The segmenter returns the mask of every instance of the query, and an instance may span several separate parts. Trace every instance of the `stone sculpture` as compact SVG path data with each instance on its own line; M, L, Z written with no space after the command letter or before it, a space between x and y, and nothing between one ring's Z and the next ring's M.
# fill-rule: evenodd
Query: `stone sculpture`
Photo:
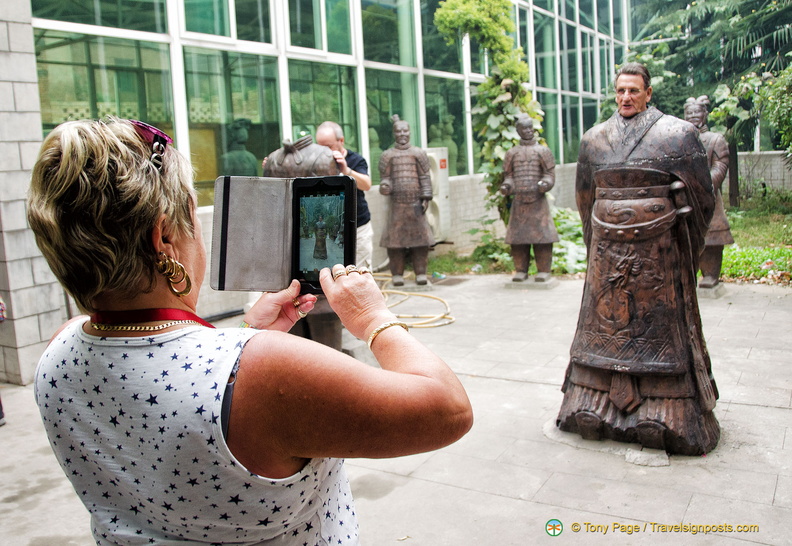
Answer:
M721 189L729 168L729 148L724 136L710 131L707 125L710 101L705 94L697 98L688 98L684 107L685 119L699 129L699 135L707 155L715 198L715 211L705 238L705 247L700 258L700 268L702 277L698 284L699 288L712 289L718 285L722 266L723 250L725 245L734 243L725 211Z
M227 128L227 135L229 143L228 148L228 152L222 155L221 159L222 163L222 174L228 176L258 176L258 161L255 155L246 149L251 123L249 119L240 118L231 123Z
M505 242L510 245L516 272L512 280L517 283L526 280L530 261L530 254L532 245L537 271L534 281L545 282L550 279L551 273L553 243L560 241L552 218L546 194L555 184L555 163L550 149L537 143L532 118L524 114L518 117L516 129L521 138L520 144L510 149L505 156L503 166L505 178L500 190L503 195L513 196Z
M434 239L425 214L429 202L433 197L428 156L424 150L410 145L410 128L408 122L400 120L398 116L393 116L393 133L395 142L394 147L384 150L379 160L380 184L380 194L390 197L390 209L387 224L380 241L380 246L387 249L393 285L400 286L404 285L403 275L407 251L411 251L412 261L417 285L427 285L426 273L429 247L434 244Z
M578 323L563 387L564 398L556 423L563 430L578 433L587 439L610 439L686 455L699 455L715 448L721 432L713 411L718 395L701 327L694 274L715 203L706 156L694 126L645 105L652 93L648 71L636 62L623 65L616 81L618 112L583 135L577 164L576 195L588 251L588 268Z

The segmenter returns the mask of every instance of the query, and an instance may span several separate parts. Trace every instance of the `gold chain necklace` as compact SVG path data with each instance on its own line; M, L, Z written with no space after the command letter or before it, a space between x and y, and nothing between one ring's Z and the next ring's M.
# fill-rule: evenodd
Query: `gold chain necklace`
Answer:
M160 331L175 325L184 324L199 324L199 322L194 320L175 320L155 326L120 325L95 323L91 321L91 327L99 331L125 331L148 332Z

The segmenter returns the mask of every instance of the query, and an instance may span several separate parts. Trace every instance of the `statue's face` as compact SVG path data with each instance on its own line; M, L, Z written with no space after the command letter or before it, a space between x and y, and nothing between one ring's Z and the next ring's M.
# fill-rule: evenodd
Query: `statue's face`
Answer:
M706 123L707 117L707 110L699 105L691 105L685 107L684 112L685 120L693 124L696 128L702 127Z
M518 121L516 125L516 129L521 138L526 140L531 138L534 134L533 120L529 118L528 120Z
M629 118L647 109L649 101L652 95L652 87L645 88L643 79L640 75L622 74L617 78L615 87L616 95L616 101L619 114L626 118Z
M393 132L395 141L398 145L402 145L403 146L409 144L410 140L410 129L408 124L403 122L398 123L394 124Z

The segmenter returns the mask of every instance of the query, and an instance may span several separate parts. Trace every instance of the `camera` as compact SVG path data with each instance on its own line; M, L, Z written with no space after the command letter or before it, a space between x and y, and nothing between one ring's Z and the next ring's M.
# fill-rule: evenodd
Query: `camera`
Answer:
M319 277L319 270L337 264L354 264L356 243L356 186L351 176L333 176L293 178L271 178L224 176L215 180L215 201L213 225L210 285L217 290L260 291L277 291L287 287L292 279L300 280L302 293L322 293Z

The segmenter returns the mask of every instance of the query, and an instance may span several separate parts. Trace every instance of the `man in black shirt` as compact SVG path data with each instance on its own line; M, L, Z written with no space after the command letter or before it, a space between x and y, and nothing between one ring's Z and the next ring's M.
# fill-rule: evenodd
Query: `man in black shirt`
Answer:
M369 190L372 186L371 178L368 173L368 165L365 159L359 154L344 147L345 141L342 128L336 122L326 121L318 126L316 133L316 143L327 147L331 149L338 165L340 173L351 177L355 180L357 188L357 217L356 266L372 269L373 237L370 213L364 192Z

